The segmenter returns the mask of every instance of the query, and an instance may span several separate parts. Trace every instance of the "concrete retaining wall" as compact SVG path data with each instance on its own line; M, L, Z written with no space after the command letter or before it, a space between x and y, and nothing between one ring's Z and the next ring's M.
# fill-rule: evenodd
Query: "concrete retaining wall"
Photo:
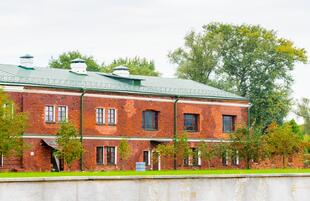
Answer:
M151 200L162 201L194 201L198 200L215 201L226 201L230 200L239 201L310 201L310 174L282 174L276 175L219 175L197 176L143 176L121 177L68 177L46 178L28 178L0 179L0 201L119 201L147 201Z

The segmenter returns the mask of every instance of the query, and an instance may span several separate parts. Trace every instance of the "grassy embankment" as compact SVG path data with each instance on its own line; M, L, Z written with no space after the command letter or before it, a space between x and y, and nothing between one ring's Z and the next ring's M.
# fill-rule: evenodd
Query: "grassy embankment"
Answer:
M7 178L30 177L46 177L69 176L141 176L146 175L150 176L163 175L209 175L213 174L217 175L224 174L266 174L289 173L310 173L310 169L277 169L247 170L241 169L243 170L230 169L232 170L173 170L151 171L140 172L132 171L114 171L92 172L0 172L0 178Z

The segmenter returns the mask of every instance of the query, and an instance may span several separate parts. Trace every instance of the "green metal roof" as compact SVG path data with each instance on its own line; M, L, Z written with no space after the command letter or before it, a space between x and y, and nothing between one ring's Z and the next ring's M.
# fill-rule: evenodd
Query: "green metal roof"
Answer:
M104 91L119 92L158 95L188 97L224 99L241 100L247 100L246 98L200 83L190 80L181 79L146 76L131 75L128 77L137 80L141 80L141 85L139 86L129 84L117 79L117 76L111 76L98 72L90 72L86 75L81 75L73 73L68 70L43 67L34 67L34 69L27 69L14 65L0 64L0 84L4 85L4 84L28 86L39 86L55 88L62 88L79 89L99 91Z

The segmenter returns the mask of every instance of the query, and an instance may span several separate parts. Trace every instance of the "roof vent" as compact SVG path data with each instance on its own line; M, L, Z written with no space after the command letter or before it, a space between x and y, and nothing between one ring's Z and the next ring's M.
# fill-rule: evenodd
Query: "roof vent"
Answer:
M115 75L123 77L129 77L130 74L129 71L128 67L124 66L118 66L114 68L112 74Z
M87 66L85 62L85 60L78 58L77 59L71 60L71 65L70 63L71 71L72 72L74 73L86 75L87 73Z
M26 68L33 68L33 59L34 57L28 54L25 55L20 57L20 66Z

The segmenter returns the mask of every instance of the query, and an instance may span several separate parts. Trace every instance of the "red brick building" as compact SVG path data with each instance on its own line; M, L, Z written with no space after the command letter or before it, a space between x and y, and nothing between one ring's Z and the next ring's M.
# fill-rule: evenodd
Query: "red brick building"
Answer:
M22 57L22 65L0 65L0 84L14 102L17 111L25 112L28 116L28 126L23 136L24 141L32 146L24 152L22 157L10 158L1 157L0 169L19 169L27 171L48 171L61 168L63 164L52 154L56 148L55 137L60 121L71 121L76 127L80 133L85 151L82 163L76 162L73 169L98 170L120 169L118 147L121 139L127 139L132 149L131 156L124 166L125 169L135 169L135 163L144 161L149 169L173 169L173 163L159 160L152 160L154 148L159 144L173 141L174 134L187 132L189 144L192 148L196 148L199 142L203 141L214 143L227 138L229 134L237 124L247 123L249 103L247 99L194 81L181 79L130 75L126 67L117 67L111 75L98 72L87 72L85 63L81 60L74 60L71 65L71 70L55 69L32 66L32 57ZM207 167L206 161L199 159L196 164L189 163L190 166ZM211 164L215 167L222 167L223 164L219 158ZM226 163L230 166L231 162Z

